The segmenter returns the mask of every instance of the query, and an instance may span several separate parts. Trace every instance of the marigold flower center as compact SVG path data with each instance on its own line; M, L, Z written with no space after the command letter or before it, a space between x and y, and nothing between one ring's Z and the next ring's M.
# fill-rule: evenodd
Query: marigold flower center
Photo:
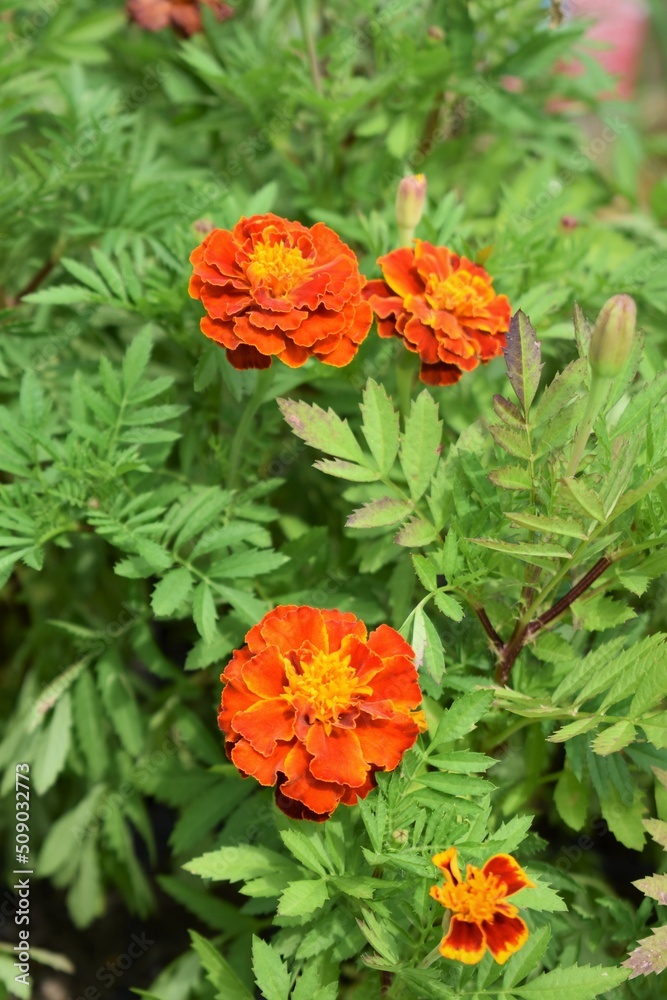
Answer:
M451 910L464 921L479 923L492 919L498 908L498 903L506 897L506 888L494 874L485 874L477 869L472 869L466 881L456 884L448 884L440 888L439 898L442 905Z
M426 291L426 297L432 307L453 313L455 315L474 315L476 310L483 310L492 300L494 296L490 283L482 276L473 274L465 269L461 268L441 281L434 275L430 277Z
M281 242L271 243L260 242L256 244L251 254L246 270L246 275L254 285L263 285L269 287L273 296L278 297L286 294L306 277L312 268L311 262L304 257L298 248L288 246Z
M369 686L361 684L358 676L350 665L350 656L342 656L340 652L330 653L319 651L310 659L304 659L300 661L298 668L286 660L286 670L288 681L287 697L290 701L299 700L307 703L310 722L320 721L328 727L336 723L353 705L354 701L373 692Z

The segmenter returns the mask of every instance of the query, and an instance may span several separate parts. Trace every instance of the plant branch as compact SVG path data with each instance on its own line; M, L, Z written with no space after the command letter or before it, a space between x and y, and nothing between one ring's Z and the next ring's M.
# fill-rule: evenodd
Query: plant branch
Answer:
M475 605L474 610L477 615L484 630L495 648L502 652L504 646L503 640L493 626L484 608L480 606Z
M12 298L7 298L7 304L13 306L18 305L23 298L37 289L42 282L46 278L57 263L57 259L52 257L48 259L25 286Z
M505 687L509 679L513 665L524 645L532 638L569 608L611 565L615 561L613 557L603 556L596 563L575 585L546 612L527 624L519 620L509 641L502 648L495 676L496 683Z

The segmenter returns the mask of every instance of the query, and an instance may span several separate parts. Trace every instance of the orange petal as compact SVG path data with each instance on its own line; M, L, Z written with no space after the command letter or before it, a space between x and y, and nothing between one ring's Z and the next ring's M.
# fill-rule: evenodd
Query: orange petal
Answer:
M465 964L477 964L482 958L486 950L486 945L482 931L477 924L462 920L457 916L453 916L451 920L448 933L439 946L440 953L446 958L460 961Z
M258 653L242 666L242 677L249 690L263 698L276 698L283 694L287 681L283 659L274 646L270 646Z
M288 741L294 738L294 710L290 704L282 698L273 698L259 701L247 709L236 714L232 721L233 729L251 743L258 752L266 756L272 753L278 740Z
M484 865L482 869L484 874L493 874L505 885L507 897L526 887L535 888L535 883L531 881L514 858L507 854L497 854L490 858Z
M255 777L263 786L270 786L276 784L278 773L284 770L284 761L290 749L290 745L285 743L276 744L274 752L267 756L263 755L253 748L245 739L241 739L234 746L231 752L231 759L234 764L243 775Z
M496 913L492 920L482 922L481 927L488 947L496 961L500 964L504 964L510 956L520 949L527 941L529 934L527 926L519 916L507 916L502 913Z
M202 333L209 338L223 345L232 351L241 345L233 331L233 323L211 318L208 316L203 316L200 322L200 328Z
M247 315L241 315L234 318L234 333L240 342L256 348L263 355L274 355L279 354L285 349L285 336L279 331L258 329L251 324Z
M342 612L335 609L323 609L321 613L328 636L328 646L329 652L335 652L340 649L343 638L349 635L356 635L362 642L366 640L367 632L365 625L351 612Z
M280 618L268 614L261 625L261 634L266 644L275 645L282 654L299 649L307 640L316 649L328 652L328 638L324 620L320 610L306 606L293 608Z
M457 848L451 847L445 851L437 854L432 857L432 861L445 875L447 881L457 885L461 880L461 874L457 859Z
M403 298L411 294L423 294L424 286L414 267L415 254L412 248L400 248L380 257L377 261L382 270L384 279L387 284L392 290Z
M395 770L406 751L414 745L419 734L419 728L412 719L405 715L390 719L373 719L364 712L364 703L360 706L362 710L357 721L355 732L359 742L364 759L387 771Z
M408 707L415 708L419 706L422 700L422 695L414 662L406 657L402 656L383 660L383 669L374 675L368 682L373 690L373 700L380 699L398 702Z
M396 630L385 624L383 624L369 634L368 647L379 656L384 659L388 657L401 656L406 656L414 659L414 652L411 647Z
M369 766L364 759L360 743L355 731L345 728L333 727L328 735L321 723L317 722L310 727L305 743L307 751L314 756L310 764L310 772L318 780L356 787L365 783Z
M323 818L327 818L337 806L343 793L343 788L339 784L323 782L315 778L310 771L311 758L303 744L298 742L293 745L285 759L283 769L289 780L280 784L280 794L288 799L296 800L309 811ZM283 808L277 794L276 800L280 808Z
M265 625L271 621L280 621L293 612L297 610L297 605L279 605L272 609L254 626L249 630L245 637L245 640L249 651L254 654L265 648L267 644L262 632Z
M316 350L313 351L314 356L326 364L334 367L341 368L346 366L353 360L357 353L358 347L349 340L344 337L333 350L325 354L321 354Z

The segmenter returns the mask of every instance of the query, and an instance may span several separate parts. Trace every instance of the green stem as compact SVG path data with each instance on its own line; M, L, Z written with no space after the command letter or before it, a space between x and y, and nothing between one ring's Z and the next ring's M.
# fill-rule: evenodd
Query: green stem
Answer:
M397 360L396 375L399 409L404 421L408 417L411 407L412 391L416 370L412 353L407 350L403 350Z
M608 395L611 380L593 374L586 411L583 419L577 431L570 459L565 476L569 478L575 475L579 466L596 418Z
M438 960L441 956L438 945L433 949L417 967L419 969L424 969L428 968Z
M256 385L254 391L248 400L233 438L230 451L228 479L228 487L235 490L238 485L241 457L247 434L257 411L265 399L273 379L274 367L266 369L258 372Z
M295 5L309 64L311 75L315 89L320 96L323 93L322 82L311 19L307 7L307 0L295 0Z

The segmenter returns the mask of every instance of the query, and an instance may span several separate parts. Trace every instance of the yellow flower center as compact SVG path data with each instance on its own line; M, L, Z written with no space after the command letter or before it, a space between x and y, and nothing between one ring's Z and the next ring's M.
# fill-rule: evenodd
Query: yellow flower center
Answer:
M457 316L465 316L474 315L476 310L483 310L492 300L494 296L490 282L485 278L461 268L442 281L434 275L430 277L426 291L426 299L433 308L447 311Z
M246 268L246 274L252 284L268 286L273 296L278 297L285 295L296 285L302 282L312 268L311 262L305 258L297 247L288 247L283 242L271 243L260 243L255 245Z
M506 897L506 888L494 874L485 874L480 870L472 868L467 880L456 885L449 884L439 887L438 898L442 905L451 910L464 921L477 923L492 919L498 908L498 903Z
M343 656L340 652L328 653L319 650L312 657L301 660L297 668L289 660L285 662L288 684L285 696L292 702L298 700L306 703L310 722L321 721L329 733L331 725L337 723L342 715L349 711L355 701L372 693L372 687L361 684L358 676L350 664L350 656Z

